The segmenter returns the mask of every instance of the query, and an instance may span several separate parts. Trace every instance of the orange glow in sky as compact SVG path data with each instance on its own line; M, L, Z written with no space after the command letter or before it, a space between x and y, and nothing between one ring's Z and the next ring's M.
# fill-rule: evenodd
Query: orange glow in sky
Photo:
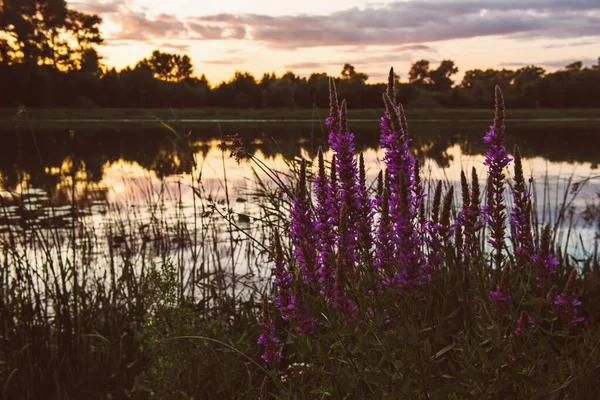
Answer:
M107 43L100 49L105 64L118 69L134 65L155 50L190 54L197 75L205 74L213 86L232 77L236 70L252 72L259 79L264 72L283 73L290 70L301 76L307 76L312 72L325 72L338 76L344 63L351 63L370 76L369 82L383 81L390 66L394 66L404 82L411 64L418 59L429 59L434 68L442 59L452 59L459 66L458 82L466 70L478 68L517 68L535 63L549 70L561 68L571 62L581 60L586 65L595 64L599 55L600 31L600 4L593 7L589 1L577 0L567 3L556 0L490 0L477 2L466 0L419 0L407 1L371 0L305 0L298 2L275 0L70 0L69 5L74 9L101 15L104 20L102 31Z

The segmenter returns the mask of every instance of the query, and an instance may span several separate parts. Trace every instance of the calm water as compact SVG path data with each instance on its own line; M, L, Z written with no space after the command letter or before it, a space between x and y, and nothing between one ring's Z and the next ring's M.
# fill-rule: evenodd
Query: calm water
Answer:
M93 255L106 258L115 236L131 234L139 244L149 240L149 226L159 226L160 234L169 235L169 243L186 243L193 248L201 248L210 242L209 232L194 224L195 217L208 211L195 195L192 187L200 188L226 212L223 200L228 189L235 221L250 235L265 243L268 234L254 219L263 217L252 196L258 187L252 164L245 162L239 164L217 148L220 137L239 132L251 154L271 168L284 172L301 157L313 160L320 145L326 146L327 134L322 123L288 123L219 124L209 123L173 127L180 133L192 132L187 140L162 127L137 128L132 123L108 129L91 126L71 131L66 124L51 130L21 127L1 132L3 145L0 149L0 171L3 212L0 218L0 231L5 232L39 232L40 228L55 228L69 232L75 213L70 203L74 193L77 200L77 219L94 227L97 236L106 236L94 247ZM580 228L579 213L600 191L600 179L594 179L600 159L600 124L596 122L507 122L507 147L511 150L514 143L518 143L524 158L525 175L534 178L538 219L551 222L556 221L556 211L569 182L587 182L572 204L575 218ZM422 161L425 181L441 180L457 184L461 170L477 169L483 190L485 171L483 162L487 148L482 139L488 122L444 122L409 122L413 145ZM383 153L379 148L378 122L350 123L351 130L355 133L357 151L364 152L367 168L367 179L372 182L382 166ZM232 242L222 218L215 214L212 222L223 227L212 240L220 241L213 263L231 267L241 255L258 263L262 260L250 254L257 247L238 245L235 258L227 248ZM582 242L591 247L594 230L581 228L582 236L572 238L571 252ZM180 263L189 264L196 255L188 252L178 255ZM170 245L155 252L176 251L182 246ZM181 220L187 223L187 240L182 237ZM233 238L239 243L247 239L243 234ZM262 171L256 170L257 177L268 180ZM241 262L246 270L249 262Z
M124 124L119 128L79 128L71 134L66 122L63 126L50 130L22 127L0 132L4 144L0 149L0 176L3 189L19 192L25 188L43 189L58 203L71 197L60 198L71 179L71 165L77 164L77 180L92 185L110 200L135 195L141 181L155 184L161 180L186 182L193 167L181 161L182 140L162 127L136 129L134 124ZM319 145L326 146L327 134L322 124L293 122L286 124L263 123L247 124L226 123L219 125L214 123L196 124L191 127L174 126L178 132L185 133L191 130L190 142L194 151L197 170L201 170L203 182L207 188L218 190L223 186L223 162L220 151L216 147L221 136L238 132L243 138L249 150L259 159L276 168L286 169L286 162L301 157L313 159ZM597 150L600 143L600 123L596 122L507 122L507 147L511 150L514 143L518 143L525 160L525 171L538 178L548 175L551 183L574 174L578 180L595 174L600 155ZM483 174L482 160L487 149L482 137L487 127L487 122L414 122L409 125L414 147L426 165L425 174L432 178L457 179L460 168L469 169L474 166ZM351 130L355 133L357 151L364 152L372 176L379 171L382 154L378 149L378 122L351 123ZM230 186L237 187L248 185L246 178L252 177L249 165L239 165L226 155L224 162Z

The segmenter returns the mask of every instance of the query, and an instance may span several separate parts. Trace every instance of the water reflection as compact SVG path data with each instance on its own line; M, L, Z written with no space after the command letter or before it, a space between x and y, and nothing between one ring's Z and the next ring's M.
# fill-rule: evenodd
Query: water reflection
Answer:
M22 129L2 133L4 145L0 150L0 175L5 188L15 189L26 180L29 186L49 190L59 185L72 164L79 172L83 171L88 182L98 183L102 181L109 166L117 162L125 162L155 173L158 178L190 173L193 165L185 153L193 152L196 159L206 159L221 135L238 133L243 137L249 152L269 160L280 158L290 161L303 155L313 158L319 145L326 145L327 134L322 125L302 124L280 124L264 123L243 125L229 124L208 124L196 127L187 138L185 134L178 136L163 128L139 130L131 129L108 129L78 131L71 135L67 129L60 131L30 131ZM507 125L507 142L509 149L517 141L525 158L539 157L552 162L588 163L594 168L599 160L596 149L600 143L600 125L592 123L568 123L522 122ZM456 160L449 150L458 145L462 157L485 154L486 147L481 138L487 127L484 122L414 122L410 126L414 146L421 158L434 160L438 167L447 167ZM359 123L352 126L359 152L378 148L378 125L374 123ZM189 132L182 127L174 127L177 132ZM227 160L227 168L234 164Z
M249 152L275 169L286 170L289 162L300 158L314 159L318 146L327 146L327 133L321 124L283 124L263 123L242 125L230 124L206 124L191 131L175 125L173 131L163 128L144 130L127 129L72 131L30 131L23 129L2 133L5 145L0 149L0 175L3 189L18 194L27 189L34 189L44 193L44 200L56 206L67 205L76 197L79 208L105 201L127 200L132 203L141 196L150 197L164 185L172 190L175 183L180 184L177 189L182 198L189 200L193 197L190 182L200 179L206 191L217 196L224 194L224 177L232 187L241 188L250 185L253 172L247 163L239 164L216 148L220 138L229 133L240 133ZM512 148L513 143L518 143L525 160L525 171L539 178L564 179L573 174L582 179L590 175L599 161L596 149L600 142L600 127L593 123L520 122L507 125L507 147ZM422 161L425 178L457 181L461 169L469 169L474 165L484 177L482 162L486 147L481 135L487 127L484 122L416 122L409 126L413 140L412 146ZM353 124L357 150L364 153L372 179L381 167L382 155L378 148L378 125L374 122ZM5 202L11 203L9 197L4 195Z
M270 224L279 224L272 212L285 212L289 204L284 196L268 198L254 195L276 186L269 184L264 172L247 162L238 163L218 149L221 137L236 132L243 137L247 151L274 170L289 171L301 157L313 162L319 145L326 146L327 134L322 126L307 124L263 124L244 125L205 125L190 132L178 126L174 132L166 129L134 130L36 131L19 130L2 133L5 144L0 150L1 205L0 240L12 242L16 236L21 242L14 250L19 257L40 257L35 264L45 265L43 257L64 252L67 260L75 246L81 252L77 257L90 265L110 268L120 262L125 269L139 261L158 262L163 258L175 259L183 277L193 285L201 281L202 290L210 290L214 278L232 285L240 283L236 274L248 274L244 284L253 285L268 275L267 254L260 245L268 242ZM525 175L535 177L534 195L539 221L555 222L557 206L570 183L585 180L593 174L597 164L600 127L584 123L521 123L507 125L507 147L518 141L523 155ZM487 148L482 138L486 123L417 122L410 125L414 148L422 161L424 183L440 179L452 184L458 181L461 170L477 169L483 186L486 174L483 162ZM381 168L383 155L378 146L379 128L376 123L353 124L357 150L364 153L368 180L372 182ZM596 181L592 179L572 204L580 210L600 189ZM594 231L581 229L582 243L592 244ZM50 250L37 254L28 251L37 247ZM258 204L270 201L268 214ZM229 220L236 224L235 236L230 231Z

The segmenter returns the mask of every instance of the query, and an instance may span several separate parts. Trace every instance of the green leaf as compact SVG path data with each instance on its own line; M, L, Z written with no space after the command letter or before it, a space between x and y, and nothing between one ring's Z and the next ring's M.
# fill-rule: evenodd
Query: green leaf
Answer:
M451 344L446 346L435 354L433 358L434 360L437 359L450 350L455 347L455 343L453 343Z
M495 358L493 363L495 368L499 368L505 361L507 357L510 350L510 346L506 346Z
M482 347L478 347L477 350L480 360L485 366L487 368L491 370L493 369L493 365L484 349Z
M331 345L330 348L331 350L335 350L338 349L343 348L343 343L341 341L337 341Z
M324 396L331 397L331 393L328 392L321 389L315 389L311 391L310 394L316 394Z
M460 311L461 307L458 307L454 310L448 315L445 317L449 319L455 317L458 313Z
M424 345L424 354L426 358L429 358L431 353L431 345L429 342L429 340L425 340Z
M389 384L390 380L388 376L383 373L379 372L369 371L363 371L362 374L367 380L375 383L384 384Z

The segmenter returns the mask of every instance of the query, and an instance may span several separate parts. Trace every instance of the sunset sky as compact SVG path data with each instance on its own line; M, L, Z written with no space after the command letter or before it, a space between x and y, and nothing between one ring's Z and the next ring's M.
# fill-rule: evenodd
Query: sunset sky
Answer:
M106 65L122 68L148 56L155 49L189 54L194 64L196 75L205 74L212 85L231 78L236 70L252 72L259 79L264 72L284 73L288 69L303 77L313 72L325 72L338 76L345 62L370 75L369 82L383 81L390 66L394 66L404 82L411 63L422 58L430 60L434 68L443 59L453 59L461 70L455 78L459 82L465 70L477 68L515 68L533 63L552 71L579 59L588 66L596 63L600 53L600 0L432 0L395 1L383 0L69 0L69 6L80 11L99 14L104 20L102 31L107 44L100 49Z

